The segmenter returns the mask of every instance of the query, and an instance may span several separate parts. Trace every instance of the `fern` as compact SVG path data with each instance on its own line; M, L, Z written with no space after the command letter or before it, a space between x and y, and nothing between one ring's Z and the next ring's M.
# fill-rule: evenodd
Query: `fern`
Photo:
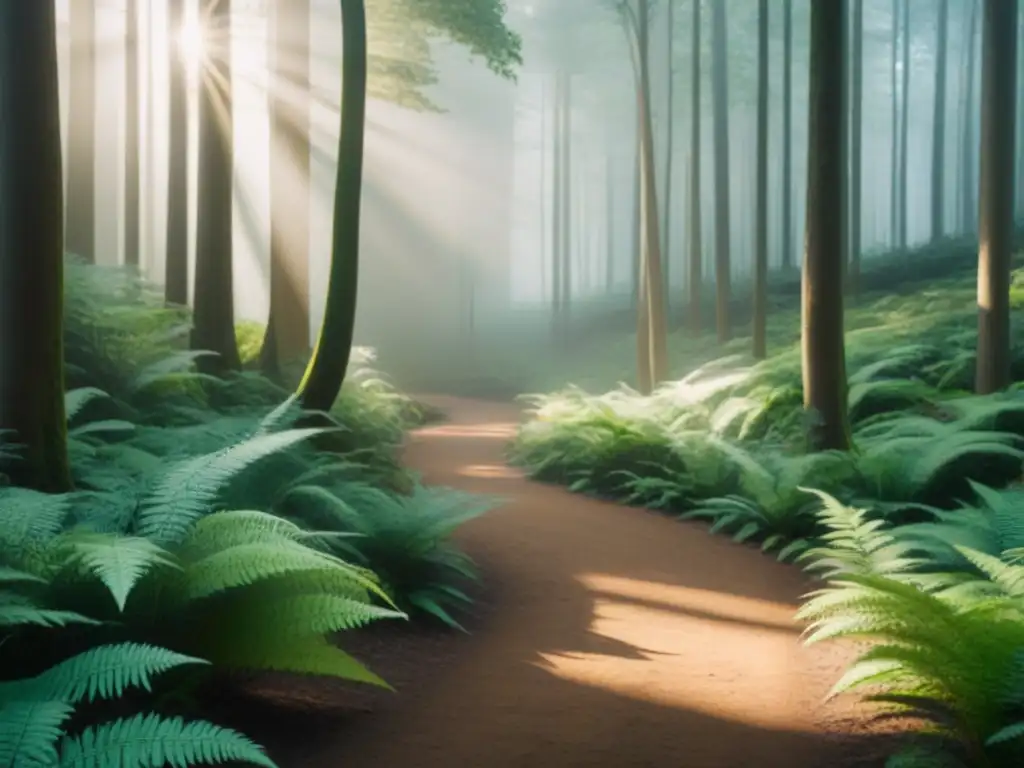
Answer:
M134 644L99 646L51 667L35 677L0 683L0 764L12 766L116 766L120 768L155 768L167 764L183 766L232 760L270 767L274 765L256 744L236 732L202 721L187 723L178 718L163 718L154 714L140 714L83 730L81 734L65 735L65 725L79 702L121 697L132 686L149 690L153 676L177 667L204 662L156 647Z

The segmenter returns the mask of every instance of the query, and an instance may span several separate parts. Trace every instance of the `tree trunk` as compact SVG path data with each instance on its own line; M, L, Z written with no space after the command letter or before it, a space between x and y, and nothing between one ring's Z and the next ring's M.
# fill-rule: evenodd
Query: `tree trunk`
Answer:
M539 205L539 214L541 290L541 305L546 300L550 275L550 268L548 260L548 244L546 236L547 228L547 180L546 176L547 160L548 122L546 90L546 82L542 79L540 84L541 88L540 115L541 120L539 148L540 152L539 165L539 187L538 191Z
M0 432L12 431L12 441L20 444L20 457L0 467L13 483L47 492L64 492L72 488L66 445L63 354L63 209L56 17L53 2L8 2L0 4L0 115L0 206Z
M271 242L270 263L270 303L267 328L260 355L261 366L266 373L276 376L280 364L294 361L308 354L310 342L309 287L310 172L310 118L309 113L310 9L309 0L276 0L273 10L270 58L276 86L269 90L270 126L270 207ZM282 95L292 91L298 95L286 98Z
M813 418L808 431L809 450L848 449L850 444L844 350L841 225L844 209L843 115L844 65L844 4L828 0L812 0L809 103L807 212L802 284L802 354L804 405Z
M1009 298L1014 224L1014 179L1008 169L1014 168L1017 22L1018 0L985 0L983 20L981 126L980 146L978 304L979 309L976 384L977 394L987 394L1004 389L1010 384L1011 343Z
M90 263L95 262L95 170L96 72L95 1L91 0L69 0L69 20L71 47L69 87L67 197L65 249Z
M794 263L793 253L792 174L792 44L793 33L792 12L792 0L784 0L783 13L783 116L782 139L782 266L785 271L791 269ZM694 0L698 5L701 0Z
M903 0L903 22L902 59L902 117L900 139L900 164L899 168L900 180L899 246L901 251L905 251L908 247L908 148L910 105L910 69L911 65L910 50L911 37L910 16L910 0Z
M719 343L727 343L732 337L730 310L731 255L730 250L730 190L729 167L729 117L728 113L726 8L725 0L712 0L712 46L713 56L712 71L713 119L715 128L714 145L715 187L715 241L716 325Z
M753 355L756 360L764 359L767 354L767 283L768 261L768 203L767 199L768 165L767 159L768 145L768 25L768 0L758 0L758 59L756 195L755 252L755 276L753 326Z
M945 149L946 97L946 82L949 0L939 0L937 31L935 88L932 145L931 236L934 241L944 235Z
M573 293L573 258L574 254L573 207L574 191L572 181L573 166L572 155L573 150L571 73L565 71L563 87L561 92L563 121L561 139L563 144L561 154L563 179L562 188L563 199L561 209L563 223L561 228L562 242L562 271L560 309L560 334L563 345L568 343L571 321L571 309Z
M125 167L124 258L124 264L137 267L140 263L140 191L139 162L139 66L138 23L138 0L126 0L125 75Z
M849 257L846 285L848 294L855 299L859 295L862 222L862 144L863 122L862 116L863 102L863 0L853 0L852 41L851 64L852 68L851 85L850 164Z
M181 33L184 21L184 0L168 0L168 24L172 37L169 65L168 185L164 295L168 304L188 305L188 114L187 81L184 61L178 46L173 44Z
M563 181L562 152L563 119L562 78L561 73L556 73L555 78L552 174L553 179L552 208L552 242L551 246L552 272L551 318L553 339L557 342L559 338L561 322L562 279L563 251L562 235L563 223L562 205L563 201Z
M650 347L651 383L655 387L668 379L667 328L665 305L666 292L664 283L657 198L657 187L652 118L649 55L649 28L650 12L648 0L640 0L638 16L639 24L639 74L638 103L641 127L642 195L641 202L643 222L642 239L643 281L646 285L648 336Z
M899 246L899 123L900 116L898 86L898 51L900 20L899 9L899 0L892 0L891 14L892 18L891 43L891 67L892 119L891 150L890 185L891 198L890 205L890 245L895 251Z
M691 118L691 137L689 167L689 252L688 291L689 327L694 336L701 332L701 309L703 274L701 203L701 70L700 63L701 33L701 0L693 0L693 16L691 24L692 47Z
M198 367L206 373L221 375L241 368L234 325L233 280L233 127L231 86L230 44L225 33L225 52L204 62L205 71L200 86L199 111L199 160L193 325L191 345L194 350L209 350L217 355L198 358ZM231 25L231 0L220 0L214 5L209 22L211 28L227 31Z
M318 340L298 390L303 407L310 410L330 411L345 379L353 345L358 281L360 214L364 149L367 67L366 13L363 0L340 0L343 32L341 113L333 218L332 251L325 310Z
M974 206L977 201L974 193L975 185L975 153L977 146L974 139L975 99L975 86L977 59L977 31L979 4L978 0L970 0L970 17L968 28L967 60L965 69L966 85L964 96L961 167L961 188L963 192L961 212L962 228L967 232L975 232L977 225L976 216L979 210Z
M666 149L664 191L663 202L660 207L661 223L661 235L660 250L664 258L663 266L664 278L664 303L666 316L671 315L671 291L672 237L672 196L674 173L674 135L675 131L674 108L674 10L675 2L667 2L666 7L666 107L667 111L666 122Z
M605 177L605 201L606 205L605 214L605 295L610 294L614 283L615 223L614 167L612 153L606 149Z

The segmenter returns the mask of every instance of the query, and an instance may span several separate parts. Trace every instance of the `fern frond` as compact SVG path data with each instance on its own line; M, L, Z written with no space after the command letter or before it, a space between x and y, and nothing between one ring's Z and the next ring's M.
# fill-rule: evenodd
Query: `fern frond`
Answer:
M66 558L66 566L75 567L96 577L106 586L120 611L124 610L129 594L137 582L154 567L178 567L168 551L148 539L139 537L117 536L84 532L73 532L66 535L60 544L60 551Z
M265 457L287 449L323 431L311 428L290 430L254 437L217 452L185 460L168 471L145 500L138 522L140 534L164 545L178 543L186 536L189 528L198 518L209 512L229 483L243 471Z
M0 708L0 765L20 768L24 766L52 766L58 763L56 744L63 734L63 726L74 710L72 706L62 701L5 701Z
M203 721L187 722L180 718L164 718L154 714L139 714L132 717L85 729L79 736L65 738L60 745L60 758L57 768L94 768L99 765L117 768L157 768L168 765L178 768L189 768L194 765L240 762L272 768L276 765L255 743L236 731Z

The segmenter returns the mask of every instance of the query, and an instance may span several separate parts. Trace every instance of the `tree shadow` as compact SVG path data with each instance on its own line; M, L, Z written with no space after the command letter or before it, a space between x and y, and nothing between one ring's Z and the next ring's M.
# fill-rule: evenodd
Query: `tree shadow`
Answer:
M250 727L249 734L267 744L282 766L527 768L657 768L664 765L697 768L881 766L895 743L892 734L868 733L851 709L824 710L823 695L839 675L850 654L812 651L800 645L791 612L808 583L795 569L777 564L752 550L651 513L614 506L504 475L465 476L463 466L502 463L503 441L465 428L461 436L425 431L410 437L407 460L428 482L503 497L508 503L465 526L458 539L488 575L469 637L418 630L381 637L377 646L355 650L359 635L343 635L344 645L397 687L400 695L373 693L354 706L349 686L315 681L299 726L287 726L281 715L273 715L274 728ZM437 402L451 409L453 425L464 427L514 422L516 409L487 403ZM282 698L296 687L287 682L277 687Z

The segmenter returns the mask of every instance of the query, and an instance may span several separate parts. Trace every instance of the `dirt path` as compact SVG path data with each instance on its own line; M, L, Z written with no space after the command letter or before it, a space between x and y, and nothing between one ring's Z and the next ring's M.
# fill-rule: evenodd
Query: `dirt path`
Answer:
M452 768L798 768L880 765L879 745L850 733L849 714L832 710L824 723L821 699L848 659L840 652L803 649L792 618L795 604L808 585L798 572L752 550L652 513L604 503L527 481L503 464L502 453L519 415L512 406L436 398L451 416L450 422L418 431L411 439L406 460L430 482L504 497L505 505L466 527L460 538L466 549L483 563L494 588L488 598L494 609L446 662L422 673L419 683L403 687L393 706L359 717L357 724L337 731L336 745L318 744L317 753L281 762L287 768Z

